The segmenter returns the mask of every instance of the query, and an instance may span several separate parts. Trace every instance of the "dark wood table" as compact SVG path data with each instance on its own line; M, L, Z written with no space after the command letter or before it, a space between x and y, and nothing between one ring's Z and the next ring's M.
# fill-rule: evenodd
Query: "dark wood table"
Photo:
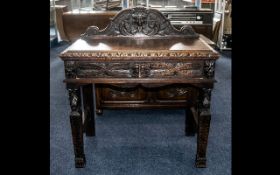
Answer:
M137 7L124 10L114 17L106 29L100 30L94 26L89 27L79 40L75 42L68 48L60 54L65 66L65 81L68 92L71 110L70 117L75 157L75 165L78 169L84 167L86 162L83 144L83 133L85 132L87 136L95 136L95 117L93 93L93 85L109 85L122 88L129 88L140 86L150 89L172 85L176 87L184 86L184 88L179 88L178 93L184 94L184 109L186 109L186 121L185 134L192 137L197 131L197 144L196 167L206 167L206 151L211 115L210 111L211 93L215 81L214 78L215 62L219 55L202 39L193 30L191 26L185 26L180 30L175 29L165 17L157 10ZM81 106L81 95L83 95L83 106ZM82 107L84 111L85 118L82 117ZM158 95L159 92L155 91L153 95Z

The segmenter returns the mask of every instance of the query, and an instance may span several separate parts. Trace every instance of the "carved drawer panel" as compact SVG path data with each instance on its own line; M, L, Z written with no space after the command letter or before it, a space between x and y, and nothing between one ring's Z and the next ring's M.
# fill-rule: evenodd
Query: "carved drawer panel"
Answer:
M102 99L105 101L116 101L114 100L121 101L134 101L145 100L146 96L142 89L138 88L113 88L105 87L103 88L102 89L102 93L101 91Z
M198 62L174 63L161 63L157 62L159 63L153 63L146 65L144 64L142 69L144 73L143 73L145 77L157 78L166 77L197 77L202 76L203 71L202 70L203 66L203 62Z
M204 72L204 61L175 62L122 62L118 63L112 62L102 63L104 62L98 62L82 61L78 62L70 61L65 63L65 69L67 78L172 78L170 77L177 78L186 78L199 77L203 76Z
M191 87L184 87L176 86L172 86L172 87L161 89L157 92L157 99L160 100L179 100L189 99L187 100L195 99L198 95L198 91Z
M106 77L117 78L129 78L136 77L137 71L133 63L103 63L83 62L79 62L77 66L77 77L82 78L91 78L89 77L96 78L102 78Z

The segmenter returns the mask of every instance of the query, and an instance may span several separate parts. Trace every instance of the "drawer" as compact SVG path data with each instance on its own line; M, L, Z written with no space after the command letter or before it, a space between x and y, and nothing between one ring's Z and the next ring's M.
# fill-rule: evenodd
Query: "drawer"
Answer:
M203 76L203 69L204 61L175 62L118 62L120 63L108 62L105 63L99 62L82 61L75 63L72 60L72 68L70 63L66 63L65 66L66 74L67 78L74 78L72 77L79 78L172 78L186 78L199 77Z
M157 93L157 100L163 101L166 100L187 100L196 99L198 96L198 92L195 88L191 87L177 86L173 86L165 88L159 90Z
M78 62L77 69L77 77L80 78L127 78L131 78L136 77L138 73L137 72L138 70L133 63L103 63L85 62Z
M186 77L197 77L202 76L203 72L203 62L189 62L179 63L157 62L159 63L143 64L141 66L141 75L142 73L143 77L152 78L156 78L179 77L177 78Z
M105 101L116 101L114 100L121 101L134 101L145 100L146 96L142 89L135 87L137 88L117 88L103 87L101 88L101 92L102 100Z

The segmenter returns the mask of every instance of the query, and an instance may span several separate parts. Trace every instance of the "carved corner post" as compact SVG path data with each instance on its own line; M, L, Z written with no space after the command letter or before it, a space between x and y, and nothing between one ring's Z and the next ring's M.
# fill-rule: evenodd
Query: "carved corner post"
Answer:
M206 154L208 138L209 130L210 126L211 114L210 110L211 94L212 88L202 88L200 92L198 104L198 125L197 144L196 164L197 169L198 168L205 168L206 166Z
M83 101L85 117L84 128L85 128L86 136L95 136L95 119L94 108L93 91L93 84L83 85Z
M188 136L194 136L196 131L196 125L193 114L190 108L189 107L184 111L186 111L185 118L186 116L185 123L185 135Z
M82 168L85 166L86 162L84 151L83 140L83 123L82 119L81 102L80 90L80 86L68 83L66 86L69 93L69 98L71 110L70 116L70 120L72 133L72 138L74 147L75 161L75 167L78 168Z

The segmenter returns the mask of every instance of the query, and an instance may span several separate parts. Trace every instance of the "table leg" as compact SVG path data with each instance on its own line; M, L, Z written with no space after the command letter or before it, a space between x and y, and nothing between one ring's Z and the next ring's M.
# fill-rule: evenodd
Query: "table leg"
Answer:
M82 120L81 101L80 90L80 86L76 86L73 84L67 84L67 89L69 93L69 98L71 110L70 116L70 120L72 133L72 138L74 147L75 161L75 167L78 168L83 168L85 165L86 161L84 152L83 139L83 125Z
M197 145L196 163L196 167L199 168L205 168L206 166L206 154L208 138L210 123L211 118L210 107L211 93L211 89L209 88L203 88L200 94L198 110L198 126Z
M193 114L190 108L187 108L186 111L185 118L186 116L185 123L185 135L188 136L194 136L196 131L195 125L196 126Z
M85 128L86 136L95 136L95 120L94 107L93 86L92 84L88 84L83 86L83 100L85 116L85 122L84 124Z
M101 115L103 114L103 110L101 108L101 97L102 99L101 95L102 91L102 87L99 86L101 85L95 85L95 93L96 101L95 99L96 105L96 114L100 116Z

